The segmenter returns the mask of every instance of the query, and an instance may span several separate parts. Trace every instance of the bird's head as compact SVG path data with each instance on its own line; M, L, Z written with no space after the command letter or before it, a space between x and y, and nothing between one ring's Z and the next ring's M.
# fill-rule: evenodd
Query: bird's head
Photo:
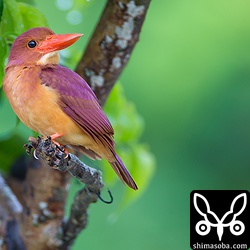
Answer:
M43 27L36 27L38 28L33 28L27 31L16 38L12 46L7 67L21 65L36 65L57 64L59 61L59 51L71 45L77 41L83 34L61 34L57 35L51 30L47 28Z

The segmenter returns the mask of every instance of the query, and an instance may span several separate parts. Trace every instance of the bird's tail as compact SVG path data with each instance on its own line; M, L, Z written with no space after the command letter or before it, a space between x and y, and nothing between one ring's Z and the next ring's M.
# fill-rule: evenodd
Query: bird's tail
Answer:
M115 161L113 162L109 162L112 167L121 180L125 183L130 187L135 190L139 189L138 188L135 182L128 171L120 158L116 153L115 156Z

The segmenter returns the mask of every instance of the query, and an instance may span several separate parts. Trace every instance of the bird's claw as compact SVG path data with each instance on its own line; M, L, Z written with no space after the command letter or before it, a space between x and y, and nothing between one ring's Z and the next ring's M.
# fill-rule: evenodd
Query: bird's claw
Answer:
M48 140L49 138L56 146L61 152L65 153L66 157L65 155L64 159L67 159L69 155L68 150L67 151L66 147L63 146L59 143L54 140L64 135L62 134L56 133L50 136L48 136Z
M38 160L39 159L36 154L36 149L34 149L33 154L34 158Z
M26 144L24 144L24 148L26 148L26 153L30 155L33 148L36 148L38 144L38 140L40 139L39 136L37 141L37 139L33 137L29 137L29 142Z
M67 149L68 148L66 148L63 146L57 143L56 143L52 140L55 144L56 145L56 149L57 148L62 152L65 154L64 160L65 158L66 160L69 156L69 153Z

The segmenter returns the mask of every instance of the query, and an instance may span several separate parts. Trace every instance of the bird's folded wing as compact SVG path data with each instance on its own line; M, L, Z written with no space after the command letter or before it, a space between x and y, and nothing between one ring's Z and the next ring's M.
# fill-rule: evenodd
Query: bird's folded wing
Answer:
M108 119L102 110L95 95L87 83L77 74L69 69L66 68L59 65L54 65L50 67L47 66L43 68L40 75L41 83L42 84L57 90L60 96L60 105L63 111L73 119L84 131L86 133L92 137L95 141L100 142L105 146L107 146L113 151L114 142L112 137L114 133L113 129Z

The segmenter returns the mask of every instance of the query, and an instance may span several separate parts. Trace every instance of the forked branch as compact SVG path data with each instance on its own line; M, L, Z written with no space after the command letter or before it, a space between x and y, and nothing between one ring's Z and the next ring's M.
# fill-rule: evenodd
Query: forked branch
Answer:
M82 162L74 155L70 153L66 155L64 148L60 147L53 142L50 137L44 138L38 137L38 139L31 137L29 139L29 144L25 145L27 153L30 153L31 149L34 149L34 156L39 159L43 160L46 164L60 171L66 171L85 185L85 187L76 194L74 201L71 208L70 216L67 221L64 221L62 227L62 233L59 246L57 247L60 249L65 249L65 250L69 248L80 231L86 227L87 223L87 215L88 208L91 203L95 203L98 199L100 195L102 189L104 185L101 176L101 172L95 169L88 166Z

